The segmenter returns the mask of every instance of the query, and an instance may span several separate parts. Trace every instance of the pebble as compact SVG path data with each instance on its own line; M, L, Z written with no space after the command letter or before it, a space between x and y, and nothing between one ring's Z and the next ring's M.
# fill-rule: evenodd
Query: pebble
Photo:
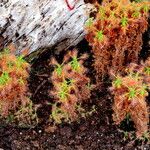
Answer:
M37 131L40 133L42 133L42 130Z

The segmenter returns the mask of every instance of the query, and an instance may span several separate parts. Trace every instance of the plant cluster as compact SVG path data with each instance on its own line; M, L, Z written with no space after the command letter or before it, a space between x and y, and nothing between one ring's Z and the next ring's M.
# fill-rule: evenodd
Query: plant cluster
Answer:
M0 113L2 117L7 117L11 111L17 111L18 107L22 105L23 106L24 106L28 103L27 92L28 88L27 87L27 79L29 75L28 72L29 67L30 67L28 63L23 59L23 55L21 55L17 57L13 54L12 55L9 49L5 49L0 55Z
M37 125L39 121L38 120L37 111L37 107L34 106L31 100L24 106L20 106L17 112L13 115L12 115L14 120L16 121L19 127L27 128L30 127L30 128L35 126Z
M33 126L38 123L37 115L35 106L33 106L32 102L29 98L30 95L28 91L28 85L27 80L29 76L30 65L24 59L24 55L16 56L14 54L15 48L12 44L8 46L10 48L5 48L0 54L0 116L2 120L4 119L6 123L13 122L17 123L19 126L24 127L29 127ZM26 53L25 50L24 53Z
M86 24L86 29L87 33L86 38L90 45L91 45L95 60L94 65L95 69L97 72L98 79L102 79L108 73L111 68L116 72L124 70L126 65L131 62L137 63L139 53L141 49L142 43L142 34L147 30L148 26L148 21L147 23L149 9L150 7L150 2L142 2L138 3L134 2L130 2L129 0L104 0L102 5L96 4L97 12L95 18L89 18Z
M71 51L67 54L65 56L62 64L60 64L53 58L51 61L51 65L52 63L55 67L55 68L52 74L51 79L53 85L53 89L50 93L54 96L55 102L52 106L52 112L51 117L54 121L56 123L61 123L62 121L69 122L76 120L78 117L78 112L82 109L81 106L82 102L90 98L90 89L91 91L90 83L90 79L86 76L86 72L87 70L83 65L84 61L87 57L87 54L83 54L81 57L77 57L77 51L75 50Z
M141 137L142 136L146 133L148 132L149 117L149 113L148 108L146 102L146 98L148 95L148 90L150 90L150 59L149 59L144 63L140 65L139 65L132 63L129 66L127 70L126 68L126 74L125 76L119 75L115 76L113 75L115 78L112 85L112 92L114 96L114 101L113 108L114 112L113 119L114 120L116 124L118 124L125 119L127 115L131 115L130 116L134 123L137 131L136 133L137 137Z

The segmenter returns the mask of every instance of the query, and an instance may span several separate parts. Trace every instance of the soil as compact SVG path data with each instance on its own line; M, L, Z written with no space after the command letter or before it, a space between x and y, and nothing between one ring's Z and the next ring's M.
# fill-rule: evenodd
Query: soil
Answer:
M129 123L125 120L120 126L116 126L112 120L112 104L113 100L112 96L109 91L109 86L112 85L108 82L102 85L101 89L98 89L92 92L92 96L88 103L84 104L84 108L91 109L94 104L97 110L90 116L86 118L82 118L78 121L70 124L62 124L58 126L55 130L48 121L49 115L52 107L47 103L52 101L53 98L49 96L49 91L52 85L49 78L53 69L49 64L49 61L52 56L55 56L60 62L65 52L63 50L60 54L55 54L50 50L45 53L41 55L39 59L34 62L32 66L29 82L30 91L32 95L31 99L35 104L39 106L38 111L38 116L40 119L39 125L34 128L20 128L12 126L13 125L0 126L0 148L6 150L150 150L150 143L146 141L141 140L141 141L134 138L135 134L134 126L132 122ZM150 56L150 45L149 41L150 37L150 29L143 37L144 45L140 55L140 59L146 59L146 57ZM91 54L90 49L87 42L84 39L77 47L81 53L87 52L87 53ZM91 64L93 59L91 56L85 64L89 69L89 73L88 75L92 77L92 82L94 83L94 72ZM128 136L125 134L128 133Z

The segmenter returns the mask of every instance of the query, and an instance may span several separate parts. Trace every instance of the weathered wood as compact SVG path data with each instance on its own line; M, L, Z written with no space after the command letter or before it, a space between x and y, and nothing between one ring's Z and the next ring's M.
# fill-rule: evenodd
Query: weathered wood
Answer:
M24 48L29 48L29 53L38 52L37 50L41 48L48 47L50 48L57 44L57 50L69 48L67 47L75 45L80 41L81 41L84 35L84 24L87 18L86 10L87 6L83 0L78 0L76 4L74 9L70 11L67 6L64 0L0 0L0 34L4 39L4 43L5 45L12 41L16 45L17 49L17 54L21 53ZM69 0L72 5L74 0Z

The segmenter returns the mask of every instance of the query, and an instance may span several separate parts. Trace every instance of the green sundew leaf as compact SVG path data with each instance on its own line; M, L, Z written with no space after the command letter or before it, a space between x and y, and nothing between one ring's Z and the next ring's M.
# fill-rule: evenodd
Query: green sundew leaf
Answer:
M9 114L7 118L6 117L6 122L9 123L13 122L15 117L14 116L13 114Z
M137 11L133 13L132 16L132 17L137 18L140 16L140 12L138 11Z
M130 88L129 86L128 90L129 90L128 96L129 94L129 99L132 99L136 97L137 93L136 89L134 88Z
M59 92L58 93L58 97L62 100L66 99L68 94L69 93L64 92L66 91L61 91Z
M74 80L73 79L69 79L68 81L68 85L72 85L74 82Z
M131 77L133 77L137 82L140 78L138 71L137 73L136 73L132 72L130 73Z
M150 67L146 67L145 69L145 73L148 75L150 75Z
M92 86L90 82L88 82L87 87L90 91L92 88Z
M142 97L143 96L147 93L147 88L149 88L145 85L143 85L139 93Z
M61 118L59 117L59 113L61 113L60 107L59 109L56 105L54 107L56 108L53 110L51 115L55 122L59 124L61 123Z
M112 12L111 15L113 17L115 17L115 12Z
M122 82L121 78L116 78L116 79L113 83L113 84L116 88L120 88L122 83Z
M127 17L123 17L122 19L121 17L121 26L123 26L123 27L127 26L128 22L128 21Z
M67 80L64 80L61 85L61 90L62 88L65 92L68 88L68 84Z
M3 72L1 76L0 77L0 85L5 85L8 81L10 78L8 73L7 72Z
M62 72L63 67L62 69L63 66L58 64L57 64L57 66L55 70L56 70L58 76L61 76Z
M123 131L124 137L124 139L128 139L129 135L128 131Z
M18 56L17 59L16 64L18 68L22 67L22 64L26 62L23 58L25 57L22 55Z
M97 32L96 37L99 41L102 41L104 38L103 31L101 30Z
M53 109L51 116L53 120L54 118L55 123L60 124L62 123L62 118L63 119L66 119L64 120L63 121L67 121L68 122L69 121L69 117L67 112L63 111L62 109L55 105L57 104L54 104L54 105L54 111Z
M24 80L22 78L22 77L18 79L18 82L23 85L24 85Z
M148 12L150 8L148 5L144 5L143 7L143 11L147 13L148 13Z
M10 53L10 49L9 48L5 48L4 51L5 54L9 54Z
M68 83L65 79L64 82L60 85L61 87L60 86L60 91L58 93L58 97L62 100L66 99L69 91L69 88Z
M103 7L99 7L99 12L101 16L101 18L99 19L104 19L105 17L105 9Z
M7 63L8 68L12 68L14 66L14 62L10 61Z
M85 25L89 27L93 24L94 20L94 18L92 17L90 18L86 21Z
M72 69L76 71L79 71L80 69L80 64L77 57L73 57L71 63L70 61Z

